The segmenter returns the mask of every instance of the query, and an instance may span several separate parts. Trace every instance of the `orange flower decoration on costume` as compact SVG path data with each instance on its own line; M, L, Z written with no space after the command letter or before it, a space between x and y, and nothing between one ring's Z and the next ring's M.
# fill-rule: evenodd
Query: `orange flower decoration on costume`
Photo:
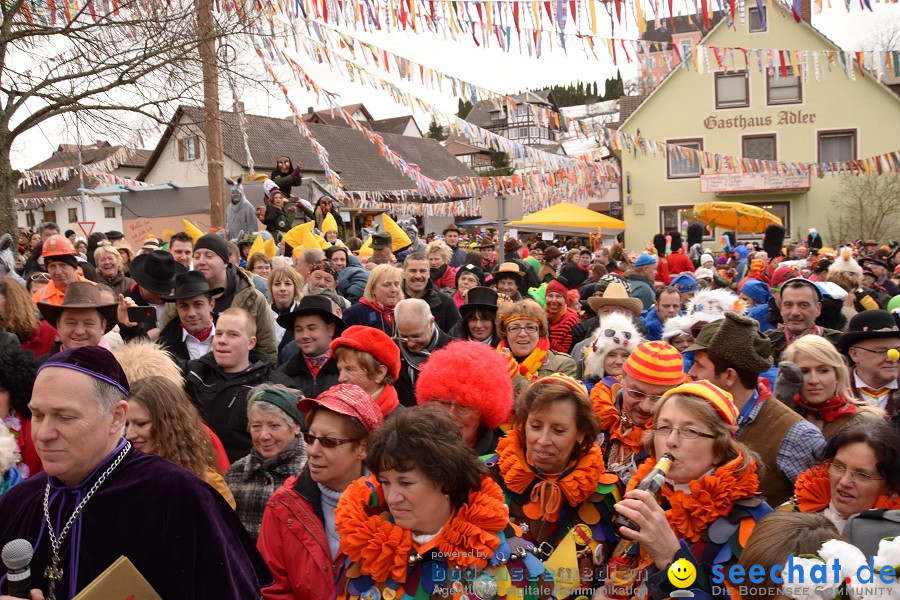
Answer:
M606 470L600 448L593 445L588 453L581 457L572 470L559 480L556 475L547 475L541 478L528 464L525 456L520 433L516 429L512 429L497 443L498 465L502 478L509 489L516 494L521 494L537 479L541 480L532 491L531 500L523 506L524 513L531 519L543 518L552 523L557 520L562 504L562 496L571 507L578 506L595 492Z
M714 473L690 482L690 494L680 491L673 491L668 485L664 488L663 495L669 502L671 508L665 511L668 522L677 536L690 542L697 542L712 522L726 514L734 501L756 495L759 483L754 462L741 473L736 472L744 458L740 455L734 459L716 469ZM626 487L626 491L632 490L655 466L656 460L651 458L643 462Z
M634 453L639 453L643 446L644 435L650 424L649 419L643 427L634 425L625 433L624 428L624 423L619 409L615 406L615 401L621 388L621 384L617 382L610 388L600 382L593 387L591 394L591 399L594 410L599 415L601 430L610 432L610 438L619 441Z
M405 583L409 566L409 559L413 546L410 531L387 520L388 508L381 501L383 496L380 486L372 476L370 479L361 478L353 482L342 495L335 512L335 522L343 550L352 561L360 564L362 573L369 575L377 582L384 582L389 578L399 583ZM500 486L488 477L481 477L481 488L470 492L467 501L451 518L439 535L438 548L447 558L450 568L484 568L500 543L498 533L504 530L508 522L508 510ZM379 503L378 514L368 514L372 499Z
M798 476L795 485L795 494L792 501L795 507L801 512L809 512L813 513L822 511L828 506L831 500L831 490L827 467L827 463L821 463L810 468ZM872 508L877 509L884 508L890 510L900 509L900 498L879 495Z

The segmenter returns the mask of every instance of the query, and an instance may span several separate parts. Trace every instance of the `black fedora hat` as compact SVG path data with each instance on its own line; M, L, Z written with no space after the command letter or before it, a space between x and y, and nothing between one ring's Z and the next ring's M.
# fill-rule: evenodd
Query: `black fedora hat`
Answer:
M336 313L334 304L327 296L316 294L311 294L302 298L297 309L287 314L282 315L277 318L277 324L286 330L293 330L296 317L307 315L320 315L327 323L335 324L335 329L334 338L338 337L345 329L346 325L340 316Z
M180 299L185 299L207 294L214 296L221 294L225 290L222 287L210 288L206 278L198 271L188 271L190 272L180 273L175 277L174 290L171 295L162 297L165 302L174 302Z
M460 308L461 312L471 309L478 308L498 311L498 293L494 290L488 287L478 286L468 290L464 303Z
M884 310L866 310L853 316L849 323L847 331L838 338L838 347L846 354L852 346L861 341L869 339L900 338L900 331L892 315Z
M163 251L154 251L135 257L130 264L129 275L139 286L153 293L166 296L171 294L175 284L176 275L187 271L184 266L176 262L170 253Z

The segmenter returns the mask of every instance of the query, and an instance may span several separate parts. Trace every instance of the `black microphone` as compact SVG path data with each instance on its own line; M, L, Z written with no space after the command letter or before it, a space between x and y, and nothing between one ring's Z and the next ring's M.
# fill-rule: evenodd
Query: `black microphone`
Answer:
M14 539L4 545L0 557L7 570L8 594L13 597L18 598L30 599L31 579L30 563L34 553L32 545L26 539Z

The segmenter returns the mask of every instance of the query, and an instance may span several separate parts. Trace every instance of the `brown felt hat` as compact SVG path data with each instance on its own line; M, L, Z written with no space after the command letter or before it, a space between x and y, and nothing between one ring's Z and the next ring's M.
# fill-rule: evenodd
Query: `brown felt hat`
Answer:
M37 307L51 327L57 328L59 318L66 308L78 308L95 309L102 315L106 322L105 333L107 333L117 325L117 303L106 304L102 301L99 287L91 281L76 281L68 284L61 306L38 301Z
M762 373L772 367L772 350L770 340L759 331L759 323L753 319L728 311L724 318L705 325L693 344L686 351L702 350L737 369Z

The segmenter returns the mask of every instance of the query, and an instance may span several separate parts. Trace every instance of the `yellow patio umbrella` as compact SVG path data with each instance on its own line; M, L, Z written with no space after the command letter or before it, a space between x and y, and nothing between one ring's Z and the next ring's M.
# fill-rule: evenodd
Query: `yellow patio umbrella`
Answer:
M694 205L693 210L693 215L695 219L710 226L711 229L719 228L748 233L761 233L770 225L783 225L781 219L773 214L759 207L737 202L726 202L715 201Z

